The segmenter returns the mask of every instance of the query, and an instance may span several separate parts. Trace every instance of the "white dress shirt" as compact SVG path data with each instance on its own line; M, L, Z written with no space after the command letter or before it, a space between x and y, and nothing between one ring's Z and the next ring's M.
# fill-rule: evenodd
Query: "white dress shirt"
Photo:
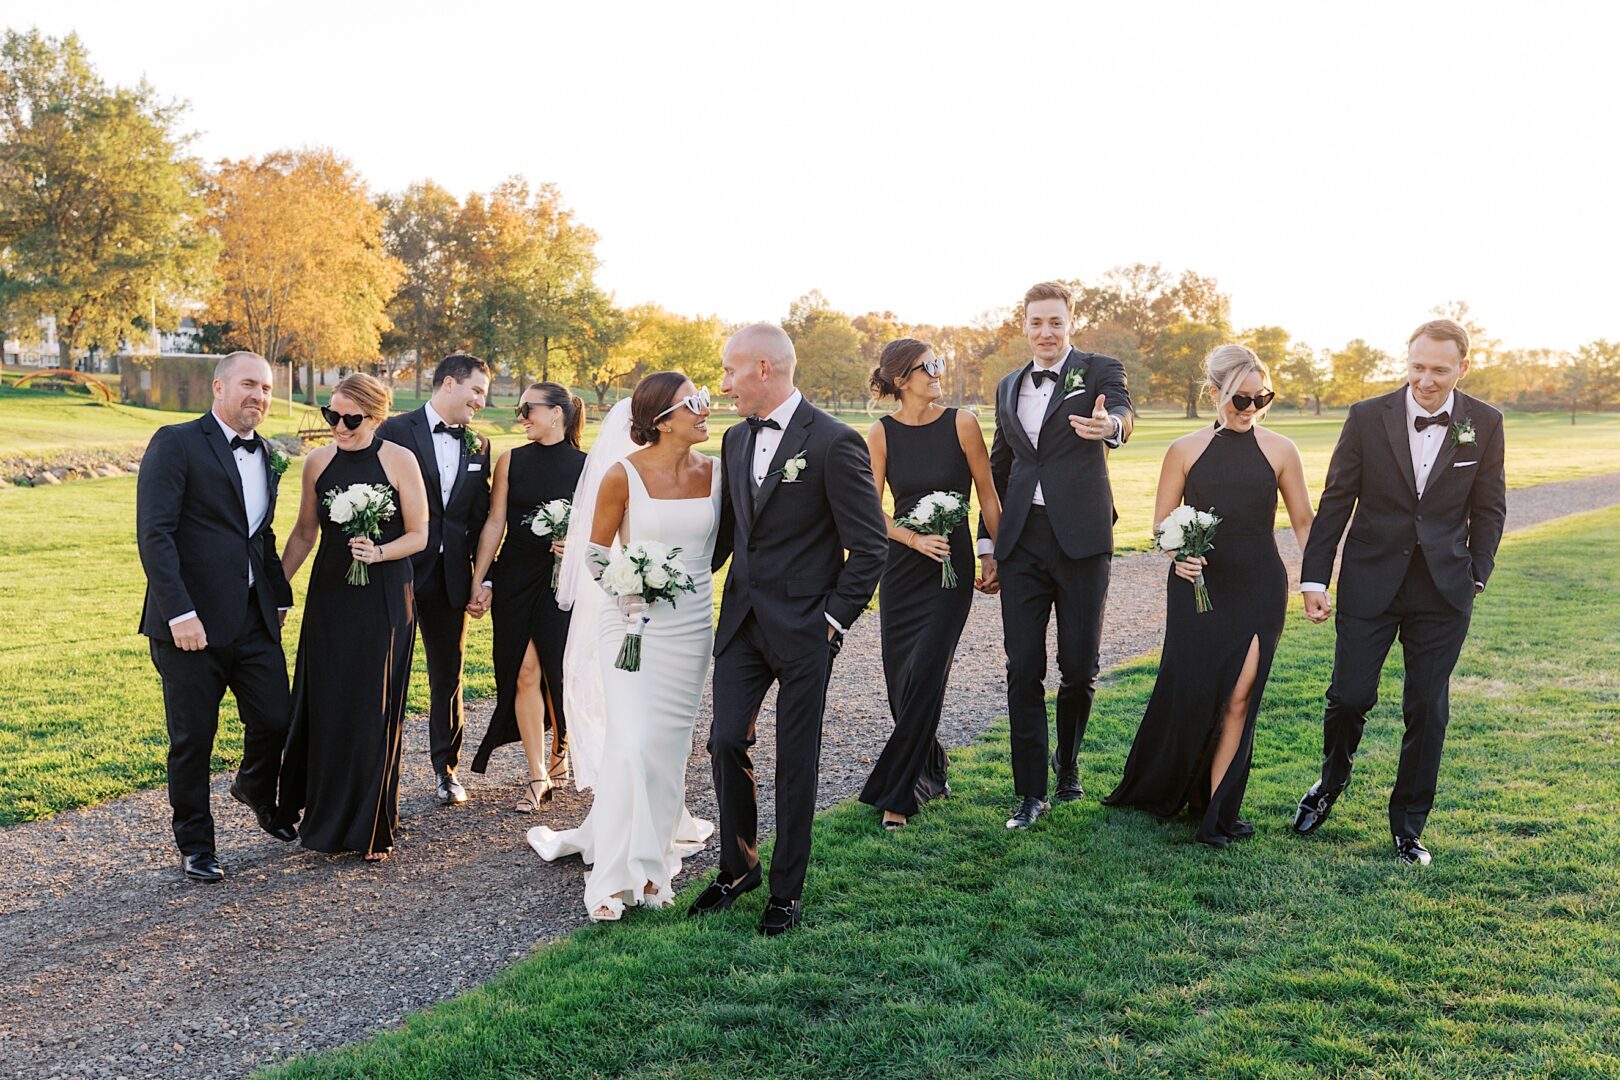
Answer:
M1450 433L1450 426L1446 424L1430 424L1421 432L1417 431L1415 422L1418 417L1433 417L1442 412L1450 414L1455 402L1455 393L1449 394L1439 409L1432 411L1426 410L1417 403L1408 386L1405 398L1406 427L1413 479L1417 496L1421 499L1426 487L1433 464ZM1326 592L1326 585L1318 582L1301 582L1300 592Z
M424 404L424 412L432 438L439 475L441 495L441 505L447 505L456 477L457 470L460 464L460 438L447 431L432 432L439 423L448 423L428 404Z
M269 487L267 458L269 447L262 444L256 454L238 446L231 453L240 476L246 512L245 521L248 536L252 536L262 525L268 511ZM219 426L228 446L239 435L211 411L210 414ZM192 610L169 621L170 627L196 616L196 611ZM248 567L248 579L250 589L256 582L250 560ZM255 433L244 440L250 442L259 439Z

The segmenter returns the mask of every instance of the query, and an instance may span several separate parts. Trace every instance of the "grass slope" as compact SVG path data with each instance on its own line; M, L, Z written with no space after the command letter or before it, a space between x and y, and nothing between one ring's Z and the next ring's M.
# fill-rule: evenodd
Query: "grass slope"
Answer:
M1588 555L1620 529L1620 510L1561 521L1509 538L1459 668L1440 796L1427 838L1437 861L1422 871L1392 859L1384 810L1399 743L1399 662L1391 662L1350 793L1318 836L1295 838L1285 825L1320 756L1320 700L1331 662L1332 632L1291 617L1262 713L1246 813L1260 830L1253 840L1216 853L1191 842L1192 824L1101 808L1096 799L1118 775L1155 674L1149 661L1115 672L1101 691L1084 758L1093 796L1055 812L1030 834L1007 835L1000 826L1011 798L1004 723L952 759L953 797L893 837L881 833L872 810L847 802L817 817L806 929L770 943L753 933L763 897L753 893L730 915L699 922L682 917L694 883L675 909L583 931L542 949L481 989L424 1013L370 1042L268 1071L274 1077L505 1077L559 1075L859 1077L1076 1076L1173 1077L1610 1077L1620 1075L1620 858L1620 566Z

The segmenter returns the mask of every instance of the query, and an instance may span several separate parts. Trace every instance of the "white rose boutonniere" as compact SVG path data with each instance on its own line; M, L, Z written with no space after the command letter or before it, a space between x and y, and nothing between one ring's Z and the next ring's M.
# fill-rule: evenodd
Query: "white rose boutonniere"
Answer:
M1064 375L1064 392L1065 396L1078 392L1082 392L1086 389L1084 381L1086 369L1082 366L1069 369Z
M1477 445L1477 435L1471 420L1457 424L1453 424L1451 428L1452 441L1456 447Z
M805 454L801 451L785 461L781 468L768 475L781 474L783 483L796 483L801 482L801 475L807 466Z
M286 453L278 449L270 448L268 459L269 466L273 476L278 478L286 472L290 463L290 459Z

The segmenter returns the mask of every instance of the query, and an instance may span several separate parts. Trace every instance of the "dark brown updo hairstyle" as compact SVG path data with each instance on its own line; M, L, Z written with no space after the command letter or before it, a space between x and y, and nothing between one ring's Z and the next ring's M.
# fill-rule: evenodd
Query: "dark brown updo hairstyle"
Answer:
M637 445L656 445L661 434L657 427L661 414L671 407L681 386L689 381L686 375L678 371L661 371L646 376L635 386L631 401L631 438Z
M575 448L580 448L584 422L584 401L559 383L547 381L530 385L528 392L540 394L542 404L562 409L564 424L564 441Z
M392 390L379 379L366 373L354 373L342 379L333 389L334 394L341 393L360 407L364 416L379 423L387 419L392 401Z
M882 351L878 366L873 370L870 380L870 386L876 398L881 399L888 397L900 398L898 382L904 381L921 356L933 349L929 343L913 338L905 337L888 343Z

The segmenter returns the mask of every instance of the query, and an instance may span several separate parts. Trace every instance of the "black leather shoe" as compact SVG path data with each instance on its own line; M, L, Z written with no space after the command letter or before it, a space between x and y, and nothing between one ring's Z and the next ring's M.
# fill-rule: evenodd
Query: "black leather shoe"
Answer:
M1305 795L1300 801L1292 827L1297 833L1308 834L1316 830L1326 819L1333 805L1344 789L1328 790L1320 780Z
M798 927L802 920L802 905L799 899L786 900L771 896L765 906L760 925L760 932L766 936L777 936Z
M441 803L448 805L466 803L469 799L467 792L453 773L439 774L436 796Z
M182 864L184 874L187 880L203 883L220 883L225 876L215 853L210 850L196 854L183 856Z
M228 793L237 801L248 807L254 815L261 829L278 840L289 842L297 838L296 829L291 826L277 821L277 812L275 807L258 804L250 800L237 782L233 782Z
M1398 859L1404 863L1421 866L1428 866L1431 862L1431 854L1417 837L1395 837L1394 842L1395 852Z
M762 882L762 872L757 865L742 878L734 882L714 881L691 905L687 913L689 917L710 915L726 910L742 895L760 886Z
M1023 799L1011 818L1006 821L1005 828L1009 830L1030 828L1040 816L1051 809L1050 803L1040 798L1030 796Z
M1078 767L1059 771L1055 790L1052 801L1063 803L1078 801L1083 799L1085 793L1080 781Z

